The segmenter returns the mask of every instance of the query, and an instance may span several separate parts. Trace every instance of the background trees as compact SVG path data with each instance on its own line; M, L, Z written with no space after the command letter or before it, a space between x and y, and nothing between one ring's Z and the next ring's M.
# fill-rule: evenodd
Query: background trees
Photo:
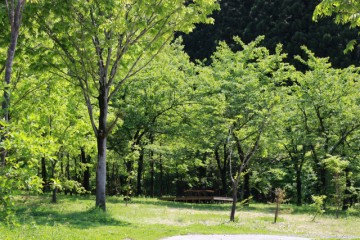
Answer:
M236 48L236 44L233 40L233 36L238 36L246 42L250 42L260 35L266 35L263 45L273 52L278 43L282 43L284 51L289 54L289 58L285 60L295 64L296 68L303 67L293 60L293 56L303 54L300 46L305 45L319 57L329 57L334 66L339 67L346 67L352 64L357 64L359 60L359 53L356 51L346 54L342 53L350 40L358 40L357 30L345 28L334 23L331 19L327 18L319 19L318 22L313 22L312 17L314 10L319 1L288 0L284 1L278 0L274 1L262 0L251 1L247 0L224 0L220 2L222 10L212 13L215 20L215 25L204 25L200 24L193 32L184 37L185 51L194 59L210 58L211 55L216 49L217 44L221 41L225 41L232 47ZM345 1L323 1L325 6L330 6L332 2L347 2ZM351 4L355 7L355 2ZM344 7L348 6L344 3Z
M182 195L187 189L213 189L217 195L231 196L236 200L253 199L257 201L273 201L275 188L283 188L289 200L299 205L311 202L311 196L317 193L327 195L327 206L335 203L338 208L346 209L355 201L360 182L359 161L359 69L353 66L342 68L332 67L331 61L340 66L336 59L320 58L308 48L299 46L302 41L284 42L284 49L274 44L286 40L285 29L299 29L293 36L311 45L323 41L313 40L310 29L300 31L307 21L290 14L298 8L311 8L312 4L287 0L288 5L277 3L283 8L278 17L273 14L275 3L266 1L241 2L241 8L237 8L236 1L222 1L223 10L234 16L245 9L251 12L241 17L249 19L249 24L239 18L227 18L220 12L215 15L223 25L217 37L233 30L224 23L241 21L240 26L246 28L239 35L244 37L219 43L209 62L194 61L183 50L189 51L189 36L185 36L185 47L180 39L173 40L174 32L190 32L195 23L211 21L205 17L217 6L212 0L185 4L181 1L142 1L134 3L119 1L93 1L87 2L37 1L28 3L26 11L33 17L24 19L24 40L20 39L18 55L14 59L14 80L2 87L11 89L11 122L2 121L5 131L2 146L8 153L7 162L11 163L0 179L0 183L7 187L0 190L43 188L44 193L52 191L54 203L58 192L72 194L79 190L83 193L97 193L97 206L105 208L105 192L112 195L143 195L147 196ZM5 66L8 46L6 40L0 39L0 65ZM349 163L335 170L339 181L334 181L329 159ZM259 29L267 30L268 36L254 39ZM354 54L341 62L345 65L353 61ZM325 20L320 26L332 31L338 28L327 27ZM264 18L256 23L250 21L265 14ZM8 20L2 17L0 25L5 27ZM10 30L0 29L9 37ZM320 55L328 54L314 47ZM2 197L3 205L11 202ZM232 215L233 221L236 207L235 202ZM292 58L297 52L301 57ZM6 10L4 3L0 10Z

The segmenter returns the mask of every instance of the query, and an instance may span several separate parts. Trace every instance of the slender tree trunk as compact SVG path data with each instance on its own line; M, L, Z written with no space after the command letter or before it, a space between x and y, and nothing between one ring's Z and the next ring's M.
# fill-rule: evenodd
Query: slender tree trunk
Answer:
M78 164L77 159L78 161L77 157L74 157L74 174L73 178L76 182L77 181L79 180L78 175L78 167L77 169ZM80 162L82 161L81 156L80 154Z
M142 175L143 171L144 157L144 153L143 149L141 149L138 161L138 165L137 178L137 194L139 197L142 193Z
M155 164L154 159L154 153L151 149L149 154L150 160L150 191L151 197L153 197L155 196L154 181L155 168L154 167ZM153 144L154 142L154 138L152 134L150 134L150 144Z
M86 191L90 191L90 170L88 166L86 166L83 174L83 187L84 187ZM83 160L84 162L82 163L87 164L90 162L90 156L87 156L86 158L85 150L83 149L80 150L84 153L83 157L84 156Z
M302 186L301 171L299 167L297 168L296 169L296 183L297 199L297 205L300 206L302 205Z
M159 162L159 168L160 172L159 181L159 188L160 186L159 193L160 198L163 194L163 169L162 156L160 153Z
M42 157L41 160L41 172L43 184L43 192L46 192L47 190L47 175L46 166L46 162L44 157Z
M57 203L57 194L58 188L57 190L56 184L53 188L52 193L52 203ZM54 160L53 164L52 162L52 179L56 179L55 178L56 169L55 169L57 161Z
M151 154L150 167L150 187L151 197L154 197L155 196L154 181L154 172L155 174L154 163L153 154L152 150L150 156Z
M237 200L238 186L238 185L235 180L235 183L234 181L232 185L233 189L232 192L232 196L233 200L232 205L230 217L230 221L234 222L235 220L235 216Z
M274 223L276 223L278 218L279 210L279 205L280 207L279 201L276 201L276 206L274 219Z

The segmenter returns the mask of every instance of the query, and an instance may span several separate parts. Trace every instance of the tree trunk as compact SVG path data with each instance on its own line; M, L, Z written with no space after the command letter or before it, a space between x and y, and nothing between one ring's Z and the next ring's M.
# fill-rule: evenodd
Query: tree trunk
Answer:
M160 153L159 162L159 168L160 172L159 181L159 188L160 186L159 193L160 198L163 194L163 169L162 156Z
M52 192L52 203L57 203L57 191L58 191L57 187L54 187L53 191Z
M230 217L230 221L234 222L235 220L235 216L237 200L238 184L235 182L232 183L233 187L232 196L233 200L232 205Z
M300 168L297 168L296 171L296 183L297 199L297 205L300 206L302 205L302 185L301 172Z
M57 188L55 184L56 183L52 183L54 184L52 194L52 203L57 203ZM54 160L52 164L52 179L55 179L55 177L56 169L55 169L57 161ZM52 180L54 181L56 180Z
M155 173L154 164L153 153L151 150L150 156L151 154L150 167L150 189L151 197L154 197L155 196L154 181L154 171Z
M90 170L89 166L86 166L85 169L83 179L83 187L84 187L86 191L90 191ZM88 157L83 159L86 161L83 163L87 164L90 163L90 156L86 156ZM85 151L84 152L85 154Z
M96 207L98 207L105 211L106 211L106 154L107 132L107 127L108 105L107 99L108 91L105 79L101 79L100 89L99 90L100 94L98 98L99 107L100 115L98 119L99 121L98 129L96 133L97 141L98 158L96 174Z
M139 197L142 193L142 176L143 170L144 156L144 152L142 148L140 151L140 155L138 160L138 164L137 179L137 194Z
M275 212L274 223L276 223L278 218L279 208L279 201L276 201L276 207Z
M97 137L98 157L97 171L95 172L97 173L96 178L96 206L100 208L105 211L106 211L106 140L107 140L106 136L101 136L101 135Z
M46 162L44 157L42 157L41 160L41 172L43 184L43 192L46 192L48 188L47 185L48 181L47 183L47 175L46 166Z

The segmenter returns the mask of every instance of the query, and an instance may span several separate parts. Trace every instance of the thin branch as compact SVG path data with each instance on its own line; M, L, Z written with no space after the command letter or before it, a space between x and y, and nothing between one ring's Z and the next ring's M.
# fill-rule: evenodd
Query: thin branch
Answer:
M165 17L156 21L152 24L142 30L139 34L134 40L130 42L127 40L127 44L133 45L144 35L151 29L159 23L162 22L162 26L158 32L154 37L144 48L130 68L126 76L116 85L114 90L109 94L108 101L114 96L117 92L125 81L139 72L147 66L159 53L163 48L168 41L172 38L172 35L167 38L161 46L151 58L142 66L138 70L133 71L139 61L142 59L144 52L151 47L152 44L159 38L171 30L163 32L164 27L170 18L178 9L175 9L172 13ZM112 84L117 68L119 62L122 56L125 52L125 48L123 48L120 55L119 55L114 63L113 68L110 76L109 85ZM154 18L149 20L149 23L156 19Z
M115 95L125 81L129 78L133 76L146 67L159 53L163 48L168 41L172 38L172 36L167 39L166 39L162 45L152 57L141 67L135 71L133 73L132 71L140 60L143 54L140 54L136 60L133 64L125 77L118 83L113 91L109 94L108 101ZM143 50L146 51L146 49Z
M108 47L107 53L107 57L105 65L105 67L104 71L106 75L105 74L105 78L108 78L108 73L109 67L111 63L112 47ZM104 32L105 36L106 36L107 40L110 40L112 35L112 33L110 30L108 33Z
M88 90L87 88L89 87L84 85L84 82L79 79L80 86L82 90L83 95L86 102L87 107L90 120L91 124L91 125L96 136L97 138L98 134L98 130L95 123L93 112L92 105L89 94Z
M229 168L230 177L232 182L235 183L235 180L233 176L232 161L232 150L233 152L231 144L230 139L232 135L232 130L233 129L229 128L229 132L226 142L227 146L229 146L229 152L228 156Z
M110 125L106 131L106 133L104 134L109 135L107 134L111 133L112 129L115 127L117 122L120 117L120 116L121 115L117 114L115 119Z
M331 149L330 148L329 154L332 155L339 145L343 143L348 136L354 131L360 127L360 124L358 124L352 127L349 131L345 131L344 135L343 133L341 137L338 141L337 141Z

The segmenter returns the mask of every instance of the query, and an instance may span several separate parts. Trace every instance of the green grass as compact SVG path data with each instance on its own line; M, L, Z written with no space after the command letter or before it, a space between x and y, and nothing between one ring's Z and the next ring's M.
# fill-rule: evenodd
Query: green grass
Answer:
M277 224L273 224L274 205L268 204L252 204L248 207L238 209L235 222L229 222L230 204L197 204L165 202L154 199L147 199L143 198L135 199L126 206L122 198L112 197L107 198L107 213L94 208L94 197L67 196L59 195L59 204L50 204L50 196L33 196L25 201L20 195L17 199L17 212L18 226L8 226L0 223L0 239L35 239L39 240L46 239L122 239L153 240L176 235L195 234L274 234L311 237L316 238L325 238L360 237L360 224L359 209L352 210L337 220L332 213L318 217L316 222L311 222L312 209L308 206L298 207L291 205L282 205L280 215Z

